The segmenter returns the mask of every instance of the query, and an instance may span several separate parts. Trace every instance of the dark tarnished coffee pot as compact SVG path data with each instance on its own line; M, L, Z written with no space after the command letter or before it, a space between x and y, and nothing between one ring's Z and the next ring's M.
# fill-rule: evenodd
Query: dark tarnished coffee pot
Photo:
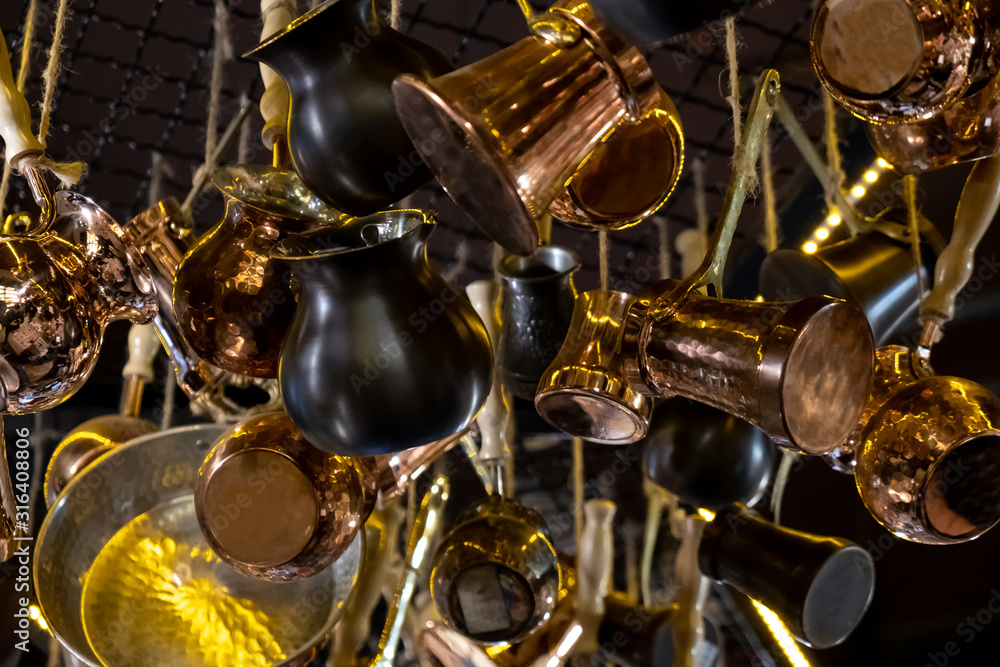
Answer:
M485 403L492 384L493 356L486 328L468 300L437 273L428 262L425 243L435 224L429 215L419 210L393 210L290 237L275 247L272 256L286 262L301 286L294 318L282 348L280 382L287 410L308 440L321 449L335 454L363 456L396 452L441 440L467 427Z
M647 478L695 507L717 511L735 502L752 504L761 497L770 482L774 461L774 447L763 432L749 423L704 404L683 398L673 398L666 401L654 410L650 423L649 432L643 443L643 470Z
M759 292L765 300L785 301L814 296L828 296L843 299L859 307L865 314L871 326L876 344L882 344L895 335L917 328L917 310L919 298L918 270L914 265L908 229L892 223L877 223L874 229L858 236L820 249L812 254L790 248L776 250L765 257L759 276ZM919 274L925 282L929 279L932 254L923 253Z
M264 378L277 378L281 345L295 312L295 300L290 287L291 271L268 256L272 247L286 237L325 224L334 224L345 217L309 192L295 173L256 165L221 167L213 172L212 181L225 197L226 207L223 219L192 246L177 268L173 286L174 311L181 333L199 357L228 372Z
M811 647L827 649L845 640L862 619L873 597L875 580L874 560L866 550L845 539L815 535L774 525L743 505L736 504L718 513L705 527L698 553L699 567L704 576L725 582L773 611L786 625L795 638Z
M367 215L388 207L430 180L431 176L399 122L391 92L391 84L396 75L411 74L421 78L433 78L453 69L447 57L429 44L394 30L378 19L374 0L329 0L299 18L243 56L269 65L286 81L291 97L287 136L292 163L307 187L334 207L353 215ZM433 145L435 136L416 137Z
M580 265L576 254L567 249L554 246L542 246L530 257L510 255L500 263L499 270L501 281L500 296L501 348L499 352L504 384L517 397L529 400L534 398L539 380L562 346L572 318L576 296L573 275Z

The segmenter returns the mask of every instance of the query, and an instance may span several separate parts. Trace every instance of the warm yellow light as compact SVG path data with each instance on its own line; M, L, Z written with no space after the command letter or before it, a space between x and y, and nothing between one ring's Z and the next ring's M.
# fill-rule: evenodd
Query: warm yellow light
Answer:
M864 196L866 192L865 186L860 185L855 185L851 190L851 194L856 198L860 198Z
M812 241L808 241L803 246L803 251L808 254L811 254L816 252L818 248L817 244Z
M821 227L815 230L815 234L816 238L820 240L826 240L829 236L829 231L826 227Z
M758 295L756 298L757 303L758 302L762 302L764 301L764 297L762 295Z
M878 172L872 170L868 170L863 177L865 181L869 183L873 183L877 180L879 176Z
M881 157L877 159L877 165L883 169L891 169L892 165L882 158Z
M710 522L714 520L716 514L710 510L702 508L698 508L698 513L701 517ZM762 296L757 298L762 301L763 300Z
M31 619L36 621L40 628L44 631L48 632L49 628L44 618L41 614L39 606L31 605L28 612Z
M827 221L829 225L834 226L839 225L842 221L840 214L835 211L828 216Z
M751 600L754 606L766 624L786 656L794 667L811 667L809 663L804 656L784 624L775 613L755 600Z

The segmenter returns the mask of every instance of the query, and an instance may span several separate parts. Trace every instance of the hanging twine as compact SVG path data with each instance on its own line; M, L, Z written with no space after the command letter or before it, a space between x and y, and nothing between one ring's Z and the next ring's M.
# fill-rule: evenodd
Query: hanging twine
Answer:
M667 279L671 278L670 256L668 223L666 218L658 217L656 223L658 228L659 242L658 252L660 268L660 279Z
M709 217L707 210L707 200L705 192L704 177L704 162L700 157L694 159L692 163L693 178L695 191L694 204L695 207L697 228L706 238L708 233Z
M830 211L837 209L835 197L841 191L846 177L843 170L837 127L837 112L834 100L828 93L824 93L823 103L824 107L826 156L831 176L829 182L824 184L824 190L827 207Z
M601 290L605 290L609 289L609 256L608 233L603 230L598 233L599 243L599 269Z
M768 253L775 251L778 246L778 222L776 208L776 202L773 185L773 172L771 154L769 147L767 131L765 130L763 150L761 152L761 172L763 196L765 207L765 248Z
M205 157L205 168L210 170L217 166L213 163L213 153L218 141L218 126L220 111L220 104L225 62L232 57L232 46L229 31L229 20L227 8L224 0L216 0L215 6L213 62L210 85L210 95L206 128Z
M921 272L922 262L920 247L919 214L916 203L917 185L917 174L908 174L903 179L910 234L911 250L918 282L918 302L922 303L925 293L925 283L923 273Z
M237 163L241 165L248 164L250 160L251 148L251 128L249 123L241 123L238 144ZM248 101L248 96L244 93L240 99L240 103L241 109Z
M27 13L24 31L20 65L16 81L17 89L23 93L30 66L30 56L36 22L37 6L37 0L31 0ZM4 217L4 209L10 183L11 167L9 161L5 161L2 178L0 182L0 222Z
M739 87L739 72L737 54L739 43L735 23L735 16L730 16L725 20L726 36L726 53L727 65L726 69L729 93L725 98L730 105L733 116L733 126L734 142L733 163L735 169L740 170L744 157L742 118L742 112ZM753 193L758 185L755 170L744 170L751 174L751 180L748 184L748 193Z
M773 522L776 525L780 525L781 521L782 505L784 495L794 462L798 455L793 452L784 449L775 480L770 506L774 517Z
M392 0L390 18L390 26L395 30L401 30L401 7L402 3L401 0Z
M581 438L574 437L572 442L573 452L573 485L574 507L574 518L576 553L580 553L584 523L584 473L583 442Z
M37 137L44 151L46 145L51 123L52 107L56 88L61 71L61 58L64 47L63 39L68 19L68 0L59 1L53 33L53 40L49 51L47 64L43 74L44 89L40 115L39 129ZM43 153L38 155L30 155L23 158L13 167L21 171L27 168L32 168L49 172L58 178L63 187L68 187L80 182L85 172L85 166L82 162L69 163L55 162ZM18 77L18 88L22 90L27 76L26 52L22 52L22 62ZM25 48L29 49L29 28L33 33L34 13L33 9L29 15L31 25L26 26Z

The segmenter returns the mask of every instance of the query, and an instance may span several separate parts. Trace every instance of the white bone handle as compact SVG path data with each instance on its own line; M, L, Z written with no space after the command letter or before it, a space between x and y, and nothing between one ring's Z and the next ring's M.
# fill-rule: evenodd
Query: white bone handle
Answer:
M482 439L479 457L480 461L501 461L506 459L509 453L505 435L508 412L503 395L499 372L494 372L492 388L485 405L477 419ZM500 325L496 307L498 291L498 285L489 279L471 282L466 288L467 294L474 308L484 323L495 353L499 339Z
M616 505L609 500L593 499L584 504L585 518L580 550L577 556L578 594L576 605L577 618L582 628L576 653L594 653L598 648L597 633L605 612L605 597L610 591L613 572L614 545L612 520L616 512Z
M956 213L951 240L936 262L934 287L921 306L921 316L925 324L932 323L941 326L955 316L955 299L973 275L976 248L1000 206L1000 156L994 156L975 162L965 184Z
M30 107L23 94L18 90L13 75L9 53L2 32L0 32L0 79L3 89L3 95L0 101L0 135L4 140L6 148L6 160L15 169L21 158L29 154L39 154L43 152L43 147L31 131L31 116Z
M278 74L268 66L261 64L260 70L265 89L260 101L260 110L265 123L262 133L262 139L265 147L272 150L276 137L286 135L287 122L290 106L290 96L287 86ZM282 29L296 17L295 0L261 0L261 13L263 21L262 39L269 37Z
M153 382L155 375L153 365L161 346L154 324L140 325L133 324L129 330L128 339L128 345L129 357L122 373L124 377L135 376L140 376L147 382Z
M696 228L688 228L680 232L675 239L675 249L681 256L681 275L690 276L696 271L703 261L708 251L709 241L707 234Z
M695 514L683 519L681 544L675 565L675 578L678 583L678 610L673 631L675 648L674 663L677 667L696 667L701 664L701 655L704 651L704 641L705 631L703 613L709 590L710 580L703 576L698 566L697 556L705 524L705 520Z

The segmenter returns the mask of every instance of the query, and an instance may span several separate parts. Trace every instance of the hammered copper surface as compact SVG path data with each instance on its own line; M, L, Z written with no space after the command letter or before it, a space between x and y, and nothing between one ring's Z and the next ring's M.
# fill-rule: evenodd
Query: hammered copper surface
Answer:
M296 302L290 286L291 271L271 260L269 253L274 245L291 235L307 231L319 225L336 223L343 216L309 193L295 174L257 166L222 167L213 173L212 180L226 198L226 208L223 220L196 242L178 266L173 288L174 311L182 334L201 358L226 371L256 377L277 378L282 341L294 317Z
M636 297L624 292L592 289L577 298L569 330L559 351L539 383L534 405L539 414L554 427L571 435L602 444L627 444L641 439L647 432L652 408L651 401L638 391L632 388L622 370L620 350L625 314Z
M1000 26L994 0L957 3L934 0L887 1L841 0L822 3L816 12L811 37L813 62L818 76L835 100L860 118L878 123L905 123L937 116L961 99L971 89L996 75Z
M87 197L65 190L54 194L54 219L48 227L31 236L0 235L0 299L4 305L0 327L0 379L6 392L6 414L24 414L54 407L74 394L90 376L97 359L106 325L122 318L142 325L156 316L157 308L150 273L137 249L128 241L112 218Z
M215 552L238 571L257 578L278 582L311 577L323 571L338 559L351 544L365 521L366 499L359 473L352 459L329 455L313 447L297 429L286 412L274 412L250 418L220 436L199 471L196 492L196 508L202 531Z
M575 45L562 47L531 36L476 63L429 81L402 75L392 85L400 120L426 163L447 193L489 237L514 254L530 255L538 244L536 223L584 160L612 128L625 118L636 120L654 107L659 97L650 69L640 52L599 27L585 3L575 2L567 9L550 10L582 21L585 33Z
M103 457L69 485L46 517L38 536L35 555L34 586L43 615L50 629L72 658L89 667L96 667L100 664L88 644L80 617L83 579L101 551L123 526L153 509L192 496L198 469L213 441L226 427L213 424L183 427L144 436L117 449ZM308 580L308 593L298 601L304 605L279 622L296 623L296 613L325 614L326 620L321 633L311 638L309 642L290 651L282 667L304 667L317 656L319 644L331 636L333 625L339 618L359 570L363 539L355 541L342 557L322 575ZM121 625L134 637L143 638L143 619L126 618ZM281 595L286 588L276 585L276 594Z
M1000 521L1000 505L995 482L1000 459L1000 399L984 387L964 379L940 376L922 377L914 372L912 351L902 346L879 348L875 383L871 398L849 442L857 447L856 481L860 495L873 516L895 535L911 541L932 544L946 544L966 541L977 537Z
M934 117L900 125L868 125L866 129L871 143L879 156L890 163L896 171L906 174L917 173L941 167L991 156L1000 152L1000 73L977 90Z
M431 575L431 595L437 610L447 624L474 641L485 644L519 641L540 629L550 616L560 595L562 577L557 556L543 518L533 510L495 496L466 511L442 540L434 557Z
M650 299L638 300L630 310L622 348L625 371L634 386L664 397L678 394L710 405L762 428L777 444L812 454L827 453L842 443L854 426L868 395L874 363L874 345L867 321L856 307L829 297L813 298L791 303L746 302L706 297L692 291L671 306L671 316L658 323L647 315ZM665 281L650 288L650 293L667 294L679 284L675 281Z

